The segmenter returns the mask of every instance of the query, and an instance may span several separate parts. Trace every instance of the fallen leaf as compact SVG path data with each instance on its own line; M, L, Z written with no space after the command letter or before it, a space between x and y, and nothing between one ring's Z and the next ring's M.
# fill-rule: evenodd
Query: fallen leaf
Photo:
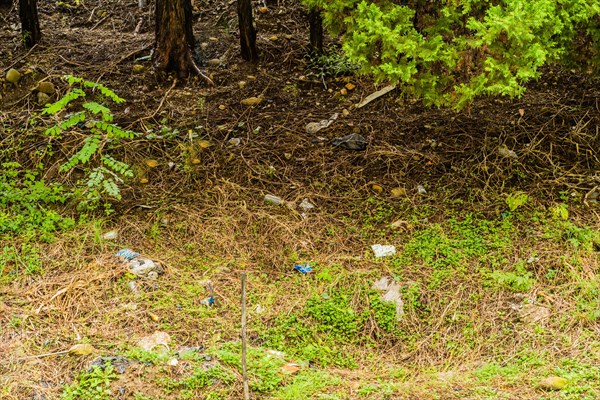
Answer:
M555 376L551 376L542 380L539 385L539 389L540 388L544 390L561 390L565 388L568 384L568 380L564 378Z
M402 196L405 195L406 191L405 189L401 187L396 187L398 188L395 188L390 191L392 199L393 198L397 198Z
M196 142L199 147L203 149L205 149L211 146L212 144L207 140L200 140Z
M259 104L263 101L263 97L259 96L260 97L251 97L244 99L240 101L241 104L247 106L255 106Z
M84 343L82 344L78 344L74 345L68 350L68 354L72 356L86 356L93 353L96 349L90 344Z
M298 365L298 364L289 363L281 367L281 372L285 373L290 374L296 373L300 369Z
M145 160L145 163L148 167L153 168L157 167L158 165L158 161L151 159L147 159L149 160Z
M383 190L382 186L377 184L374 184L371 186L372 190L373 190L378 193L381 193Z
M345 88L350 91L354 90L356 86L350 82L345 85Z

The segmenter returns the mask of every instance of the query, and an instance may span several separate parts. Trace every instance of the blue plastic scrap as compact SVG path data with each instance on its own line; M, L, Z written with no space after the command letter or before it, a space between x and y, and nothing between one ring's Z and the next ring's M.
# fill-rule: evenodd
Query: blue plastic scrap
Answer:
M139 256L140 254L130 249L123 249L116 253L116 256L122 257L127 260L132 260Z
M294 270L298 271L303 274L306 274L312 271L313 270L309 263L307 263L303 265L299 264L297 264L294 266Z
M213 306L215 303L215 299L211 296L206 298L202 300L201 299L201 304L208 306Z

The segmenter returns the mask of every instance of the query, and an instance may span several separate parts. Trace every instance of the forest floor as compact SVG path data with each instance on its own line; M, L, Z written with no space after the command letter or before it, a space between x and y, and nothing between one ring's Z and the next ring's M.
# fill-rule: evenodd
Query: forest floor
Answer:
M153 9L138 10L136 1L39 2L43 41L28 52L20 43L16 9L0 13L0 72L16 67L23 75L17 86L3 81L0 90L0 291L0 399L242 399L241 355L241 272L247 272L248 372L252 399L600 399L600 159L599 81L589 75L549 68L521 99L483 98L462 111L426 108L394 91L359 109L356 104L381 87L353 73L330 38L327 56L317 61L306 56L307 26L302 8L295 2L267 2L256 14L261 62L252 66L239 59L234 2L194 2L194 30L206 73L215 83L214 88L198 77L183 81L157 76L148 60L153 41ZM113 89L126 103L106 102L119 126L137 132L134 138L104 143L104 153L131 166L135 174L120 185L122 199L95 211L76 209L92 168L99 166L98 156L66 173L58 168L80 149L89 132L83 123L57 137L44 132L66 114L44 115L37 96L40 81L53 82L56 101L70 89L63 75L81 77ZM139 277L114 255L126 247L163 265L158 277ZM386 276L399 290L401 306L384 301L374 284ZM364 135L368 146L362 151L332 146L333 139L353 133ZM396 254L376 259L371 245L395 245ZM308 134L305 125L333 117L339 115L326 129ZM144 349L140 340L156 333L159 345ZM313 271L303 275L294 265L309 263ZM240 100L261 96L256 106L243 105ZM279 206L264 201L267 194L284 200Z

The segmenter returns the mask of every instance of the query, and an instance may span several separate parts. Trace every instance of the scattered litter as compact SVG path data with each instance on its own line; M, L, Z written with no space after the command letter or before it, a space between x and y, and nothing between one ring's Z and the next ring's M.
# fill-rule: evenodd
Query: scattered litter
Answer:
M160 319L158 315L150 312L148 312L148 314L151 320L155 322L159 322Z
M315 207L306 197L299 205L299 206L304 212L314 209Z
M367 141L365 137L357 133L353 133L348 135L341 137L333 139L332 144L334 146L339 147L344 149L361 151L367 149Z
M427 192L424 186L422 185L418 185L417 188L417 193L421 195L423 195L427 194Z
M396 188L391 189L390 193L392 198L397 198L405 195L406 194L406 190L404 188L400 187L396 187Z
M122 258L127 261L129 272L130 272L138 276L145 277L149 279L154 280L158 278L158 276L164 272L163 268L159 263L144 257L140 257L140 254L129 249L123 249L116 253L117 256Z
M378 258L390 256L394 255L396 253L396 249L394 245L384 245L376 244L371 246L376 258Z
M214 305L215 303L215 301L213 297L211 296L206 298L205 298L199 302L203 305L210 307Z
M270 354L279 358L285 358L286 354L284 352L275 350L269 350L265 351L269 354Z
M105 356L103 357L99 357L94 360L90 365L88 369L88 373L93 371L93 367L97 367L104 370L109 363L120 375L126 372L126 369L130 362L128 359L122 356Z
M368 104L374 100L382 96L395 89L397 85L389 85L369 95L356 106L357 108L361 108Z
M309 263L305 263L304 265L300 264L298 264L294 265L294 270L295 270L303 274L306 274L312 271L314 271L313 270Z
M564 378L555 376L551 376L542 380L539 384L539 388L545 390L561 390L565 388L568 384L568 380Z
M529 257L526 262L528 263L526 264L532 264L538 262L540 260L539 257Z
M404 306L403 302L401 298L400 291L401 286L393 278L388 276L380 279L373 284L373 288L382 292L381 300L385 302L394 303L396 306L396 320L401 320L404 314L403 306Z
M236 146L240 145L241 141L241 139L239 138L232 138L228 140L228 144L232 146Z
M294 363L288 363L281 367L281 371L282 373L291 374L298 372L300 369L299 365Z
M139 253L135 252L130 249L123 249L116 253L116 255L123 258L127 260L132 260L140 255Z
M86 356L93 353L96 350L91 344L85 343L81 344L78 344L74 345L68 350L68 354L72 356Z
M279 205L283 203L283 199L282 199L279 197L273 195L267 194L266 196L265 194L264 201L267 203L275 205Z
M166 363L170 366L177 366L179 362L176 358L173 358L171 359Z
M146 351L151 351L158 347L162 347L168 351L170 349L168 344L171 340L169 333L163 332L158 331L153 334L149 336L144 337L138 341L137 346Z
M309 134L314 134L328 127L338 118L339 114L335 112L329 119L325 119L318 122L312 122L308 123L305 127L305 131Z
M134 293L138 293L138 289L137 284L135 281L131 281L127 283L130 290Z
M118 238L118 234L117 231L113 230L112 231L106 232L106 233L102 235L102 239L107 240L114 240Z
M261 314L265 312L265 308L263 307L259 304L258 303L254 310L256 314Z
M509 148L505 145L501 145L498 149L498 154L504 157L509 158L518 159L518 157L517 153L512 150L508 149Z

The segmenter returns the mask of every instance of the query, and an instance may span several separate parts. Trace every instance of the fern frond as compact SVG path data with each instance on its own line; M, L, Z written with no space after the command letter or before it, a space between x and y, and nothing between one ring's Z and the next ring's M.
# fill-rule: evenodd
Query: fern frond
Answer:
M52 115L64 109L71 102L81 97L85 97L86 95L84 91L78 88L74 88L59 100L45 107L42 112L44 114Z
M122 129L115 124L111 124L104 122L98 121L95 123L95 127L100 130L105 132L109 138L126 139L132 139L135 137L136 133L132 131Z
M131 170L129 165L123 162L119 161L108 155L104 155L102 158L103 163L108 167L114 171L124 176L132 177L133 173Z
M113 118L113 117L112 113L110 109L96 102L86 102L81 106L90 112L95 115L100 114L102 114L102 117L103 121L108 122L112 122Z
M103 192L112 197L116 199L120 200L121 198L120 190L116 183L111 179L106 179L102 180Z
M83 85L86 87L94 89L98 89L101 93L104 96L110 99L117 104L124 103L126 100L118 96L115 92L103 85L95 82L89 81L85 80L87 81L83 81Z
M87 163L90 159L96 152L98 148L101 141L101 136L97 135L86 137L80 150L76 153L64 164L60 166L60 171L65 172L70 170L78 164L80 163L83 164Z

